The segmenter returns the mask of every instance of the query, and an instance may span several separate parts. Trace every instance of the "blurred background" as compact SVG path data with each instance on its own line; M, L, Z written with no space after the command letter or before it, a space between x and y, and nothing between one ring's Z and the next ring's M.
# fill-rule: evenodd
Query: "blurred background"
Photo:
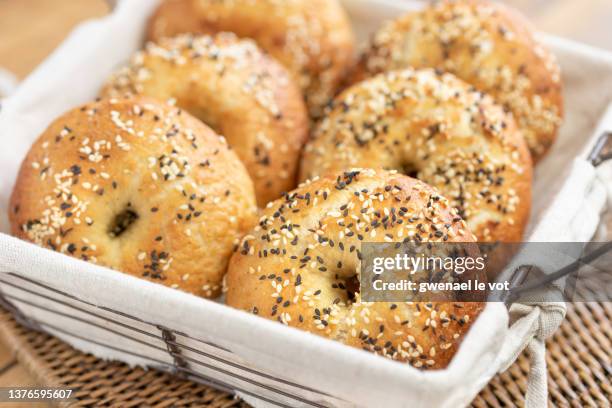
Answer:
M0 0L0 66L16 74L17 78L23 78L57 46L74 26L84 19L103 16L110 11L106 0ZM612 51L612 0L504 0L504 2L522 11L540 31L547 32L580 41Z

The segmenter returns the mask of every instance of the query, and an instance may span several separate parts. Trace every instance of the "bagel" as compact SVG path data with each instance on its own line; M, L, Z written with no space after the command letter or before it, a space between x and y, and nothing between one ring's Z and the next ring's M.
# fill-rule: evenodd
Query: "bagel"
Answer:
M162 39L159 44L150 43L132 58L131 64L114 74L100 93L104 96L113 97L124 95L143 95L162 100L174 99L179 106L197 117L227 138L229 144L245 165L254 183L258 203L261 207L295 187L300 153L308 134L308 118L301 94L284 68L271 58L267 56L250 40L240 40L232 33L222 33L213 37L184 35L174 38Z
M360 60L353 78L354 82L381 72L411 67L440 69L454 74L484 92L488 93L507 111L513 114L526 139L534 161L540 160L554 142L563 116L563 102L560 70L554 56L535 39L530 25L522 17L500 4L482 0L443 0L420 11L411 13L387 24L374 35L371 44Z
M294 0L288 1L266 0L236 0L228 1L206 0L167 0L162 3L149 22L147 34L149 40L158 41L162 38L186 32L212 34L222 31L234 32L240 37L253 38L259 46L288 68L303 91L311 114L316 117L321 113L322 108L334 95L338 86L350 68L353 61L354 38L348 17L337 0Z
M394 169L416 177L437 188L457 209L479 241L490 242L520 242L530 212L532 167L528 148L511 115L507 114L489 98L452 75L428 70L419 71L408 69L378 75L347 89L333 101L327 113L313 133L313 137L304 150L301 167L301 180L329 172L335 172L354 167L364 167Z
M180 109L143 98L114 100L102 100L71 110L53 122L35 142L23 162L11 198L9 216L13 235L55 251L205 297L219 296L221 282L234 246L245 232L256 222L256 206L252 183L243 165L222 139L199 121Z
M269 205L264 211L256 228L245 236L231 260L226 279L226 304L236 308L400 361L424 368L443 368L449 363L461 340L483 307L483 303L437 302L428 303L410 302L391 303L383 302L361 302L360 293L351 289L353 280L358 277L362 242L386 242L412 240L416 242L474 242L474 237L448 201L423 182L393 172L352 169L336 177L316 178Z

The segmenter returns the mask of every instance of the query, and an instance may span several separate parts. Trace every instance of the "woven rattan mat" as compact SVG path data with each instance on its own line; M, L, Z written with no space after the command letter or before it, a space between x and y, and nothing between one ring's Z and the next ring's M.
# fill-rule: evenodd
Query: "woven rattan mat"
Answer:
M225 393L161 372L129 367L125 364L100 360L91 355L82 353L54 337L24 328L17 323L8 312L0 309L0 336L18 359L43 386L57 387L61 386L74 389L77 402L70 406L139 407L184 407L189 406L212 407L249 407L245 403ZM612 367L611 363L612 343L612 303L581 303L569 306L568 315L561 327L547 343L547 356L550 406L559 407L608 407L612 398ZM529 362L524 354L510 369L494 378L473 402L473 407L502 407L523 406Z

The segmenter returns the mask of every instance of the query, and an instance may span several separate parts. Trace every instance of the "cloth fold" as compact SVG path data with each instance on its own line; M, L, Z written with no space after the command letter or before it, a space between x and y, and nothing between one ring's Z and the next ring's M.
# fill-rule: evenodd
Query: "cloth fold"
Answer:
M10 72L0 67L0 104L2 99L7 97L16 89L18 82L16 77Z
M528 298L520 299L510 307L510 327L507 339L499 359L499 373L507 370L525 349L527 350L530 364L525 401L525 408L542 408L547 406L548 396L547 386L546 341L560 326L565 317L567 308L565 303L558 300L563 299L559 282L554 282L536 292L530 293ZM570 175L575 181L566 185L557 198L557 201L567 202L567 206L578 208L566 231L559 231L562 235L567 233L567 238L582 236L592 236L601 226L599 222L601 214L605 214L612 204L612 160L602 163L596 167L583 160L576 160L574 164L574 169ZM552 273L562 262L561 257L555 255L555 259L549 259L547 265L535 265L546 273ZM556 222L552 220L542 224L545 227L535 231L534 236L550 236L552 227ZM552 211L545 214L548 219L557 218L562 206L554 206ZM526 253L518 263L519 265L532 258L541 260L542 256ZM600 239L610 239L609 236L599 233Z
M524 350L528 352L530 364L525 402L525 408L541 408L547 406L547 371L545 355L546 351L545 342L559 327L566 315L566 305L562 302L530 301L532 302L516 303L510 308L511 326L508 334L509 338L508 343L514 347L505 348L500 355L500 372L507 370ZM545 292L553 292L558 291L551 286Z

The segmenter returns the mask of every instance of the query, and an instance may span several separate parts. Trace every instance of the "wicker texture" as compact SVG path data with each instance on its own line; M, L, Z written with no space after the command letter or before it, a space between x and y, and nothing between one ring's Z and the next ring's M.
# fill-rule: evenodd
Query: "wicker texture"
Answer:
M547 342L547 354L549 405L553 407L609 407L612 399L612 367L611 362L612 340L612 303L577 303L568 305L568 314L558 331ZM474 407L496 407L523 406L529 367L528 357L524 354L505 372L495 377L473 402Z
M140 407L175 407L198 406L219 408L224 407L247 407L248 405L225 393L161 372L130 367L121 363L104 361L78 351L54 337L26 329L18 324L7 311L0 313L0 335L21 363L45 386L61 386L75 389L78 402L69 406ZM578 303L569 306L567 317L560 328L547 343L547 355L550 407L608 407L612 398L612 366L611 361L612 339L612 303ZM510 369L494 378L472 403L476 408L523 406L529 366L527 356L523 355Z
M190 381L176 377L168 373L131 367L122 363L105 361L78 351L55 337L27 329L17 323L10 313L0 309L0 337L16 356L19 361L36 379L42 385L52 387L65 387L75 390L76 402L62 404L59 406L82 407L153 407L157 408L175 407L241 408L249 405L230 395Z

